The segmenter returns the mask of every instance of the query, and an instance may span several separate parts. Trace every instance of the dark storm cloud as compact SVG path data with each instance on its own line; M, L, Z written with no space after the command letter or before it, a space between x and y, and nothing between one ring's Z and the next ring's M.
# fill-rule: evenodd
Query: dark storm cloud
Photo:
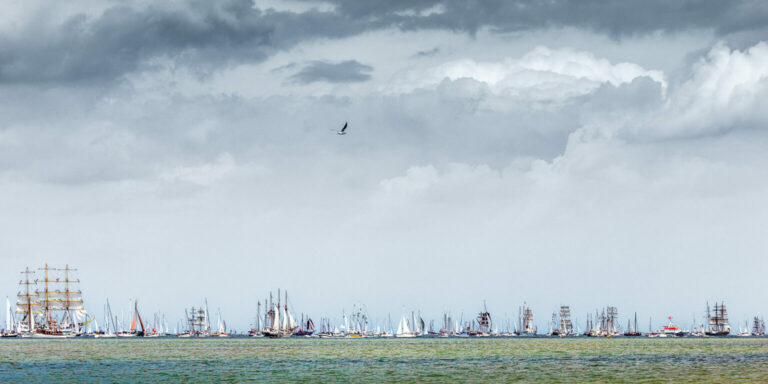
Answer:
M355 60L348 60L342 62L332 63L321 61L314 61L307 65L294 75L290 79L296 82L306 84L316 82L343 83L360 82L369 80L372 76L368 73L374 69L370 66L359 63Z
M428 57L433 56L439 53L440 52L440 48L438 47L434 47L434 48L427 50L420 51L413 55L414 58Z
M691 28L711 28L721 34L757 29L768 25L768 4L750 0L725 2L716 0L684 0L680 1L650 0L608 1L584 0L518 1L496 0L473 1L459 0L436 1L432 0L363 2L352 0L332 0L338 11L352 18L369 18L374 19L389 18L402 29L440 28L473 33L483 27L506 31L517 31L550 27L567 27L586 28L618 37L658 31L674 32Z
M123 5L115 6L96 16L77 15L55 26L40 19L20 20L19 34L0 36L0 83L34 83L79 82L112 80L128 73L151 67L156 58L169 59L171 63L203 72L244 62L259 62L278 51L288 49L301 42L321 38L338 38L356 35L367 31L393 27L404 30L443 29L472 34L484 26L496 31L519 31L552 27L573 27L593 30L619 37L656 31L678 31L694 28L710 28L722 35L734 35L747 44L768 24L768 4L754 1L677 1L655 0L614 2L585 0L519 1L496 0L480 1L387 0L381 1L331 0L335 6L332 11L322 12L314 9L303 13L257 9L252 0L230 0L219 2L189 0L175 5L162 4L139 8Z
M96 81L113 79L150 64L153 58L167 58L195 69L204 70L242 62L259 62L275 51L288 48L307 39L321 37L340 37L353 34L368 27L361 22L344 22L342 14L312 11L302 13L267 11L255 9L251 0L230 0L225 2L188 1L181 7L171 8L150 6L141 10L125 6L112 7L97 17L76 16L59 25L39 25L38 21L30 21L21 37L0 36L0 83L30 83Z

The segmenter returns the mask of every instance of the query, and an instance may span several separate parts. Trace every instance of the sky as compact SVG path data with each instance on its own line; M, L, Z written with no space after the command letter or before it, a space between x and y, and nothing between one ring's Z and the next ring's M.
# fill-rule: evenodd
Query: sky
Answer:
M768 5L758 1L435 1L173 0L70 1L10 0L0 3L0 250L2 291L14 298L21 270L49 265L77 267L87 309L100 319L105 300L126 311L129 299L137 298L145 317L161 312L173 325L187 307L201 305L206 298L212 311L218 307L232 329L247 329L255 318L256 302L278 288L287 289L293 312L338 319L355 304L364 305L375 321L415 310L438 322L444 312L472 319L485 303L496 320L514 317L523 301L530 305L541 330L560 305L570 305L582 328L587 313L608 305L617 306L622 323L636 312L644 328L651 317L658 328L669 315L685 326L704 315L705 303L725 300L735 329L754 315L768 314L765 300L768 229ZM335 134L348 121L348 135Z

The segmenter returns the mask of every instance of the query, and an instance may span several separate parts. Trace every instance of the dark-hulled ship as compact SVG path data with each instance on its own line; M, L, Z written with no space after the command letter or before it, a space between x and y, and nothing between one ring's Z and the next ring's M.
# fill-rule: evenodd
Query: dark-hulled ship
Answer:
M728 322L728 314L723 301L719 305L716 301L712 310L707 302L707 316L708 324L705 333L708 336L728 336L731 331L731 327Z

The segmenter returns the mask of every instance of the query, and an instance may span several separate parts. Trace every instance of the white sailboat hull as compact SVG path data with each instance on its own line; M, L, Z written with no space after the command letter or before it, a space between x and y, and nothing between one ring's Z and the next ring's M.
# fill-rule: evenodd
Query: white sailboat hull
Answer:
M22 334L21 337L23 338L46 339L58 339L73 338L77 336L74 334L63 334L57 335L47 334L33 333L31 334Z
M114 334L96 334L95 333L94 338L115 338L118 336Z

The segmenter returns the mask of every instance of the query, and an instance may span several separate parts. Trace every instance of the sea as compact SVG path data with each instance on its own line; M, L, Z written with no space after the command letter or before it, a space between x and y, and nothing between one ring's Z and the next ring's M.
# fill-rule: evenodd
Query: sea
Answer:
M665 339L631 338L519 338L313 339L213 338L189 339L76 339L61 340L0 339L0 383L222 383L259 382L291 383L296 382L357 383L416 382L436 383L449 382L485 383L520 382L687 382L691 383L714 382L768 382L768 338L671 338Z

